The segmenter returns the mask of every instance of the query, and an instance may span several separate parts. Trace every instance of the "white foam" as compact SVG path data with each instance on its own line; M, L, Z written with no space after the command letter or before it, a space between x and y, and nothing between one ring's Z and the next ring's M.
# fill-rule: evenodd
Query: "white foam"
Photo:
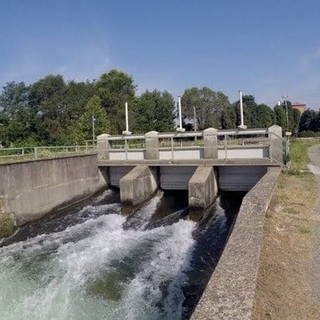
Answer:
M6 320L33 319L79 320L84 319L131 319L171 319L181 312L184 298L181 289L185 279L185 272L189 266L193 245L192 232L196 224L190 221L180 221L170 226L156 228L151 230L123 230L124 217L118 214L108 214L93 218L60 232L40 236L0 249L0 299L1 317ZM109 277L116 280L115 287L120 293L120 301L96 294L90 294L90 288ZM161 289L165 284L167 292L165 298ZM109 206L110 210L120 210L119 206ZM101 210L104 208L90 208L85 210ZM152 212L152 207L146 211ZM157 199L152 204L156 205ZM134 272L131 276L131 268ZM108 286L103 290L109 290Z

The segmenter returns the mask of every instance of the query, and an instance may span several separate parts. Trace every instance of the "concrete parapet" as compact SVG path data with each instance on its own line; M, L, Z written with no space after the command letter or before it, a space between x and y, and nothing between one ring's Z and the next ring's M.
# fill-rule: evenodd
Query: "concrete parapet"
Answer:
M252 313L255 299L256 283L257 279L265 215L273 194L276 184L277 178L282 169L279 168L270 168L263 177L244 198L232 232L218 264L190 320L207 320L211 319L232 320L247 320L252 319Z
M18 226L31 221L41 218L53 210L57 209L87 197L91 195L107 185L107 182L102 175L96 165L97 159L97 155L84 155L50 159L43 159L36 161L28 161L16 163L0 164L0 199L4 208L5 212L14 213L14 217Z
M98 157L98 161L101 160L109 160L109 154L110 144L108 139L109 135L107 134L102 134L97 137L97 145Z
M269 151L271 160L274 160L280 163L283 163L284 156L283 143L282 133L282 129L279 125L274 125L270 127L269 126L268 130L270 142L270 147Z
M159 159L159 143L158 132L154 131L150 131L145 134L145 159Z
M208 128L203 131L204 149L204 159L218 159L218 148L217 133L217 129L212 128Z
M216 177L215 170L211 167L200 166L196 170L188 184L189 202L189 206L190 218L197 220L201 219L203 215L204 210L214 201L217 195L218 190Z
M120 180L120 194L121 202L126 206L133 207L139 205L145 201L157 190L158 186L155 176L151 169L147 166L143 165L139 165L134 168L126 175Z

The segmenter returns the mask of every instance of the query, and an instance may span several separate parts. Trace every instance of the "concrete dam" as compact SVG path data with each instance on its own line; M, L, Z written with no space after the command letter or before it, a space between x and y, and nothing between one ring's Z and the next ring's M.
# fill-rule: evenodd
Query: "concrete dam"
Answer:
M242 139L241 151L246 153L246 157L240 158L237 165L234 156L222 159L215 155L221 148L217 142L216 152L210 143L209 158L204 146L197 147L198 156L192 159L194 151L188 146L189 159L179 159L178 153L186 152L186 148L180 145L168 151L168 146L159 147L158 153L169 152L171 159L153 159L148 158L147 138L144 147L133 150L131 143L138 137L121 137L124 148L113 148L110 142L114 137L101 136L98 142L98 155L77 156L0 165L1 175L6 183L0 186L1 210L14 216L17 225L21 226L14 235L1 241L0 256L0 303L4 319L188 319L228 319L220 312L239 314L230 319L249 319L254 295L255 274L258 263L260 238L262 233L263 216L271 197L279 170L279 162L274 161L275 147L265 136L261 138L262 144L252 146L252 131L248 139ZM190 196L190 189L196 196L192 198L205 199L193 208L206 210L205 218L198 222L191 220L188 215L194 203ZM123 205L132 207L132 214L128 216L122 214ZM60 208L73 202L88 197L88 199L63 210ZM59 210L58 214L39 220L45 214ZM243 141L248 142L248 151L244 151ZM233 304L225 303L225 293ZM234 274L235 267L240 274L238 278ZM120 189L105 189L109 185ZM105 190L91 197L96 191ZM223 149L224 157L229 150ZM265 130L264 135L271 135ZM249 155L249 150L256 150Z

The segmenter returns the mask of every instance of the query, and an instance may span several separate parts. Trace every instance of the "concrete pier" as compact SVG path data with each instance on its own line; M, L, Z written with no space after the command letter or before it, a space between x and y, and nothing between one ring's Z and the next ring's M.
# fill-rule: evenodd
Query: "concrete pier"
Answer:
M126 175L120 180L120 195L121 201L125 206L130 207L134 207L142 203L148 199L151 195L155 193L158 188L158 184L155 175L151 169L147 166L143 165L139 165L134 168Z
M188 184L189 200L189 206L190 218L194 220L198 220L202 218L205 209L214 201L217 196L218 188L216 176L214 168L210 167L200 166L196 170Z

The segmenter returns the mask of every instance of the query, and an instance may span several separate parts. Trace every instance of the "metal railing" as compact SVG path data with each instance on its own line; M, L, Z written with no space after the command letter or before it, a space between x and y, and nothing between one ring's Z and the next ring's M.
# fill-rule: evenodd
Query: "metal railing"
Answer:
M243 130L234 129L230 130L221 130L217 131L218 149L220 153L224 151L224 159L228 160L228 152L233 149L246 149L258 147L265 148L269 147L271 142L270 136L275 135L273 132L269 132L268 129L253 129ZM159 140L159 151L167 151L171 150L172 160L174 160L174 152L180 150L185 150L190 149L195 150L200 149L204 149L204 135L203 131L194 132L160 133L156 136ZM110 152L116 152L125 151L125 160L128 160L128 155L130 152L141 151L145 150L145 141L146 137L143 135L120 135L116 136L109 136L108 139L110 146ZM270 152L269 159L272 160L272 156ZM281 139L283 137L275 137Z
M12 148L0 148L0 163L16 161L34 160L46 158L54 158L68 156L85 154L92 153L96 153L96 146L87 145L85 146L44 146L34 147Z

